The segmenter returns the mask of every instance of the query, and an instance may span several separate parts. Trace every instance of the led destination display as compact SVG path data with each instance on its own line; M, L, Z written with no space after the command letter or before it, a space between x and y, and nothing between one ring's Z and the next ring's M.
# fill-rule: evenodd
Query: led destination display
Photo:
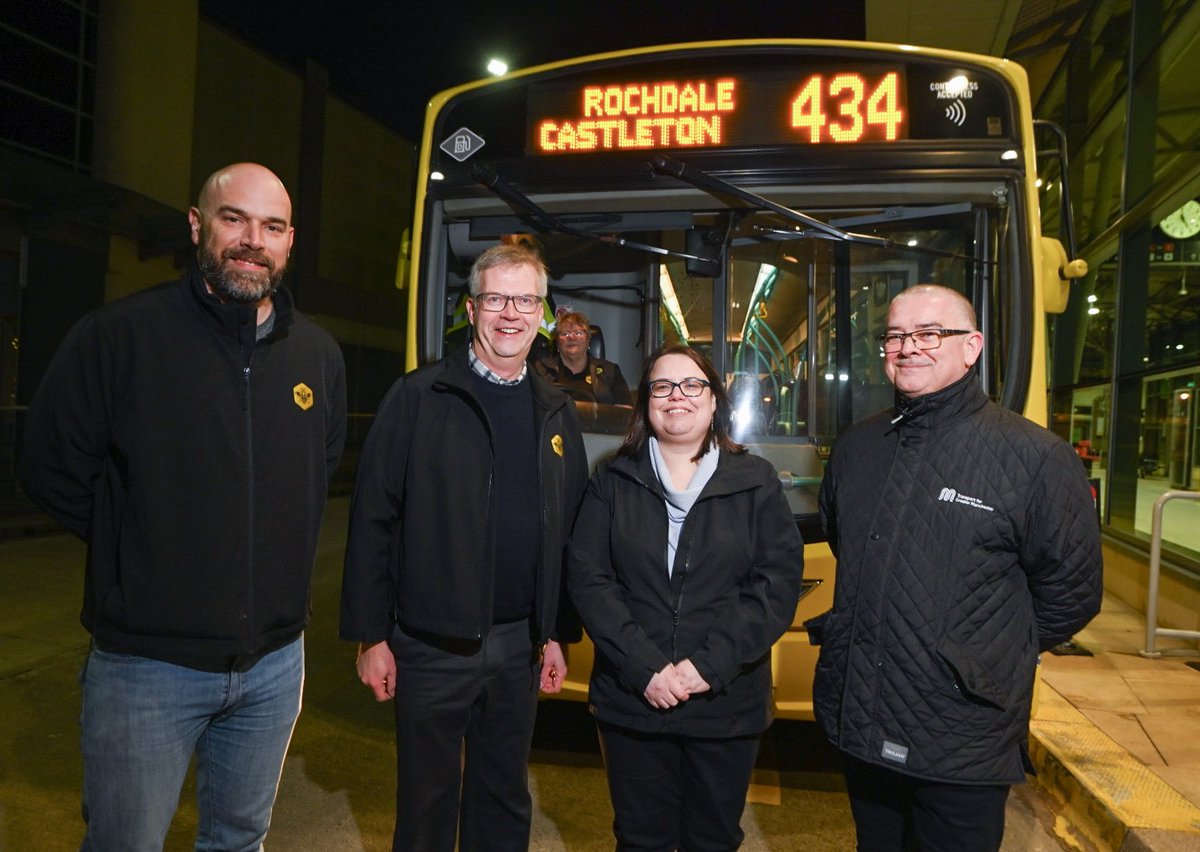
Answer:
M1009 126L1007 101L997 80L979 74L934 66L829 64L822 66L807 65L797 69L754 69L734 74L701 74L594 81L579 77L529 86L527 154L544 155L668 149L812 145L891 144L911 139L966 138L994 139L1005 134Z

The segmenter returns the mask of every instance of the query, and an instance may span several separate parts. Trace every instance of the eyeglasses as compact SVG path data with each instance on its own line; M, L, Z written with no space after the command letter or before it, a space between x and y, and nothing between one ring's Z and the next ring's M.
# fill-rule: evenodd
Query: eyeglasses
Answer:
M662 398L671 396L675 388L678 388L685 397L699 397L711 384L707 381L690 377L677 382L664 379L649 382L648 388L651 397Z
M574 330L570 331L560 331L557 336L560 338L580 338L587 337L588 333L583 330Z
M542 304L542 297L526 294L513 296L496 293L482 293L475 296L475 300L483 310L498 312L504 309L507 302L511 300L517 311L524 314L530 314L536 312Z
M882 353L898 353L903 349L906 338L911 338L916 348L920 350L932 350L937 349L941 346L943 337L971 334L971 330L937 328L935 329L922 329L914 332L902 333L895 332L880 334L878 339Z

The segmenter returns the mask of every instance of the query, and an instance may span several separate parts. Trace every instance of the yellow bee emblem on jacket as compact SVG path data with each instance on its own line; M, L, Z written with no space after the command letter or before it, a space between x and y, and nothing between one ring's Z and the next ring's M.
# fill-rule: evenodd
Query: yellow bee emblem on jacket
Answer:
M551 439L551 447L558 456L562 457L564 453L563 446L563 441L560 434L555 434Z
M304 383L300 383L293 387L293 396L295 404L303 410L308 410L314 405L314 392Z

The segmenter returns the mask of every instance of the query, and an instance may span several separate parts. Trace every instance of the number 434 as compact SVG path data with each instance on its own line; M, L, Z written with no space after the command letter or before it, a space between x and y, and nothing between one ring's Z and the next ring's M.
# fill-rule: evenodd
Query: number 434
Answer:
M791 105L791 128L809 133L807 141L814 144L823 142L850 143L861 141L866 134L870 139L893 141L899 139L899 130L904 120L904 113L898 102L898 73L890 72L883 76L867 95L868 81L856 73L842 73L827 79L820 75L813 75L805 81Z

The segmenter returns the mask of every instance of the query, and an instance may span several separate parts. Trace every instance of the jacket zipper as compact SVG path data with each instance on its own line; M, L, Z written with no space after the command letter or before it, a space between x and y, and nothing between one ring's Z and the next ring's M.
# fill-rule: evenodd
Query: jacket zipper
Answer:
M253 419L251 400L251 365L253 349L247 355L242 371L243 379L243 399L244 403L247 458L247 481L246 485L247 503L247 556L249 568L246 592L246 610L243 616L243 631L250 638L254 600L254 578L256 573L254 543L255 539L254 534L255 523L254 518L255 491L254 470Z

